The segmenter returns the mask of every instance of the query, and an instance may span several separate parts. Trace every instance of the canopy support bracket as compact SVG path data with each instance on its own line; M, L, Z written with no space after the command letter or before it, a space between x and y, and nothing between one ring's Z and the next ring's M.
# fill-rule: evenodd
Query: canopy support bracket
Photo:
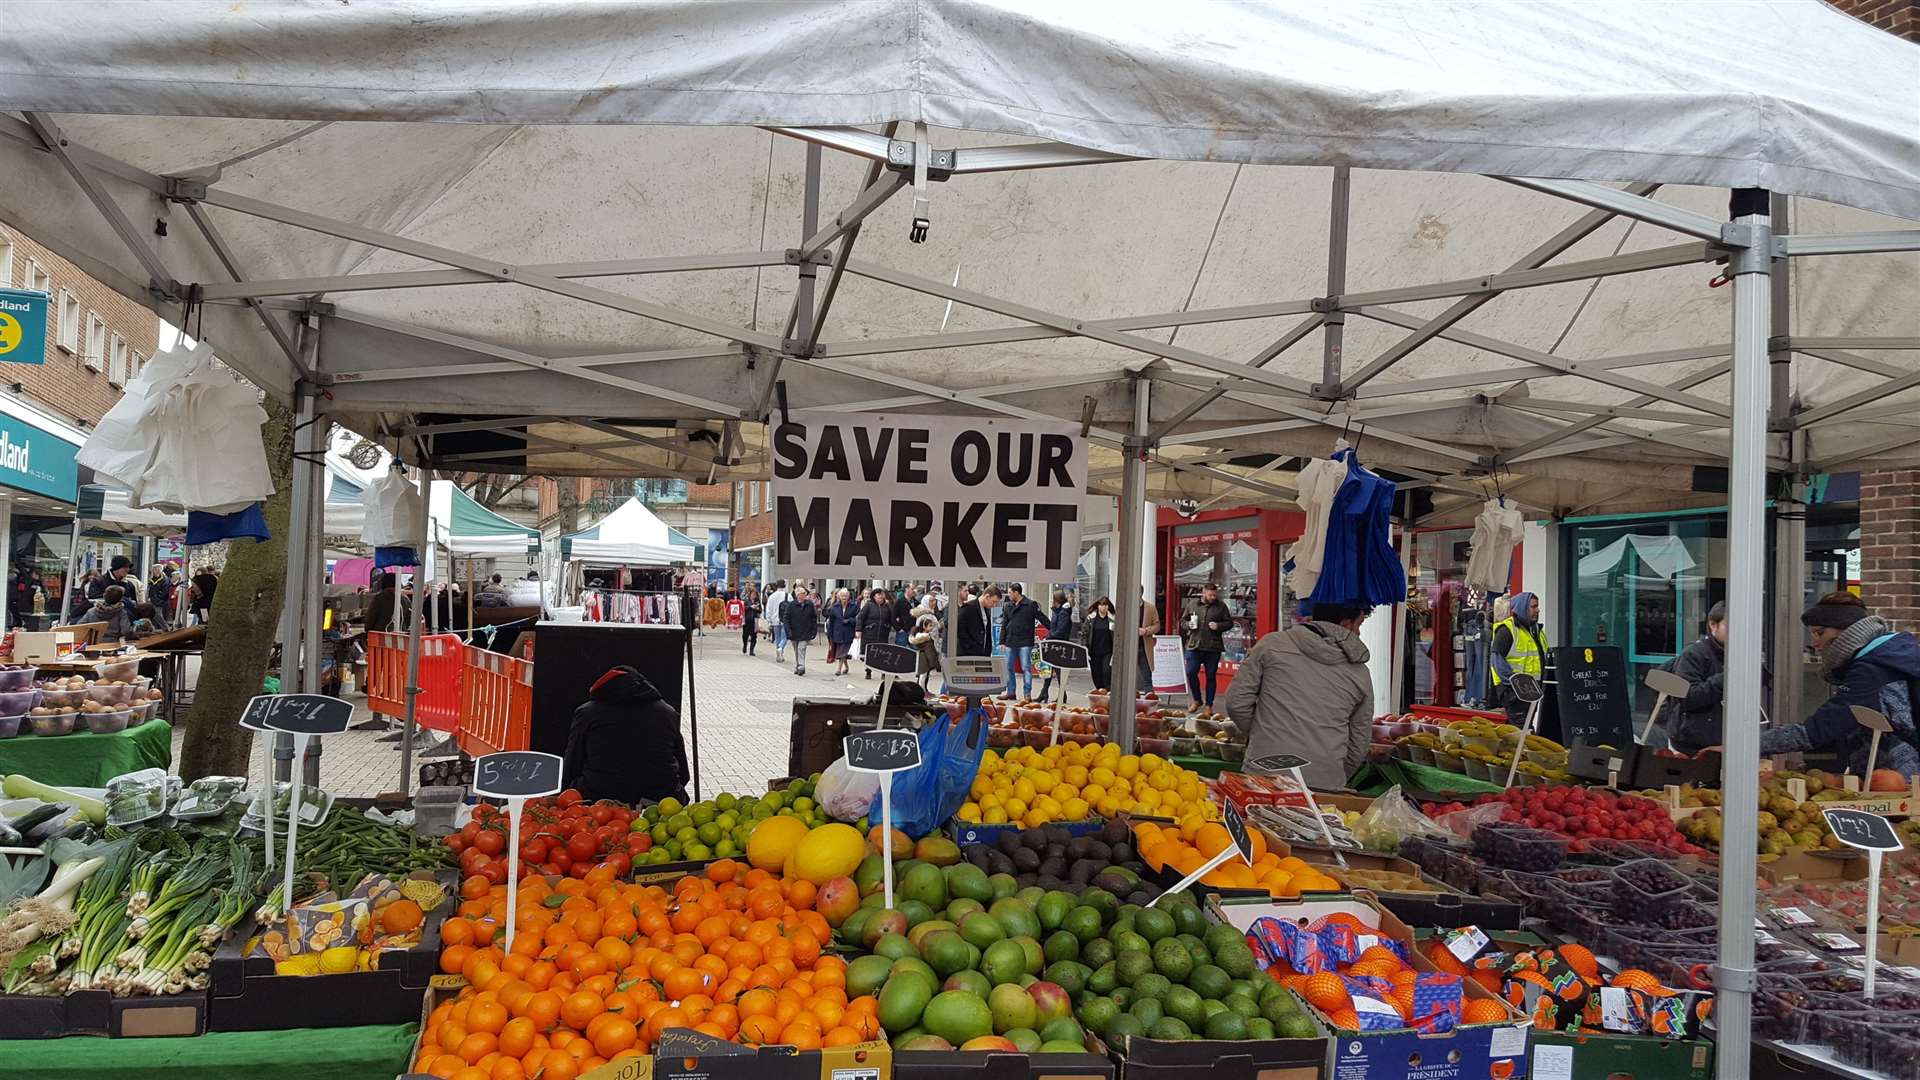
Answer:
M66 138L57 125L42 113L29 111L21 114L49 152L53 154L129 250L149 273L149 291L157 300L177 304L184 296L184 286L170 274L163 261L134 227L118 203L111 198L92 175L77 162L69 152Z

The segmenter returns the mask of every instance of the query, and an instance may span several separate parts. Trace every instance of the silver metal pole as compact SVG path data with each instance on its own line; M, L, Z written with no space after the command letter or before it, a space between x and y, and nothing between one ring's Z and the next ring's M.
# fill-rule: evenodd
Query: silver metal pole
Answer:
M1134 751L1136 724L1135 698L1139 692L1136 657L1141 643L1139 634L1142 594L1141 560L1145 542L1142 510L1146 493L1151 381L1137 376L1130 381L1134 416L1126 445L1119 504L1118 581L1115 602L1115 643L1110 708L1110 737L1126 754Z
M1715 970L1719 1080L1746 1080L1750 1073L1757 823L1753 808L1758 797L1763 598L1761 589L1733 589L1729 593L1723 779L1724 804L1737 810L1727 816L1721 854L1719 962ZM1768 192L1758 189L1735 189L1730 213L1736 226L1745 227L1744 246L1734 249L1728 265L1734 288L1731 452L1729 472L1728 577L1733 582L1762 582L1766 564L1765 487L1769 379L1767 346L1771 325L1770 257L1772 245Z
M401 743L401 774L399 791L404 796L410 795L411 787L414 739L417 731L417 711L418 697L421 692L419 675L426 588L426 562L429 539L430 501L432 471L423 467L418 470L421 495L417 530L416 561L411 619L408 631L407 689L406 707Z
M324 505L326 486L324 465L319 459L327 445L326 433L331 423L317 412L306 430L307 460L295 463L306 474L307 494L303 524L305 531L305 581L303 617L305 647L303 684L307 693L321 693L321 675L324 646L322 627L324 604L325 550L323 538ZM316 343L317 354L317 330L310 336Z
M1350 169L1345 166L1335 166L1332 179L1327 284L1327 296L1330 308L1345 290L1348 245L1350 194ZM1315 389L1331 401L1341 393L1345 311L1334 309L1323 312L1323 364L1322 381Z
M303 392L297 398L293 439L295 458L290 477L289 508L286 533L287 567L280 632L282 641L281 682L283 692L300 692L302 678L301 643L304 628L303 607L306 597L305 555L308 533L304 524L311 495L299 457L310 422L314 418L315 396ZM311 328L302 328L303 337L312 333Z
M82 527L78 502L79 497L76 492L75 516L71 531L70 547L60 604L61 608L53 625L70 625L75 621L73 612L79 572L79 555Z
M1786 457L1792 464L1788 477L1792 494L1776 500L1773 556L1772 673L1769 715L1775 724L1793 722L1799 713L1804 671L1800 644L1804 632L1798 621L1806 584L1805 519L1805 435L1793 429L1797 383L1792 350L1787 346L1793 329L1792 308L1793 260L1783 259L1773 266L1770 278L1771 313L1768 356L1770 368L1769 437L1784 440ZM1775 193L1770 200L1773 227L1776 237L1790 232L1791 197Z

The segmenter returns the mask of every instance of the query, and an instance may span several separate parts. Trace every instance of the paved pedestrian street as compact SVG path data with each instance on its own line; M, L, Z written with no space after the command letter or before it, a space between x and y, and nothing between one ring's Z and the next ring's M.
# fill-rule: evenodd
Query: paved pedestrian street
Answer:
M790 652L784 664L773 662L771 646L763 641L756 656L742 656L738 634L721 631L696 637L693 700L680 702L682 733L693 751L692 714L696 707L700 730L699 761L702 793L762 793L769 780L786 776L792 699L800 697L865 699L878 689L878 682L861 679L856 665L853 679L825 675L830 666L820 659L825 649L816 646L808 675L793 675ZM382 742L378 732L351 731L323 739L321 784L337 796L366 797L397 790L401 776L398 742ZM349 694L356 707L356 723L370 718L363 695ZM177 769L184 734L176 728L173 751Z

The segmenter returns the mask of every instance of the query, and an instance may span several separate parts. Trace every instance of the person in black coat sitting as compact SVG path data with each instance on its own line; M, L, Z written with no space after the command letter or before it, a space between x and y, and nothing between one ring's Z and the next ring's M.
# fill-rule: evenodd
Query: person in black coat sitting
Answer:
M866 646L877 643L890 644L894 643L894 607L886 590L876 589L867 603L861 607L856 622L856 628L859 635L864 659ZM870 667L865 671L865 677L870 679L872 674Z
M594 683L588 700L574 711L564 756L563 784L579 789L585 801L610 799L629 804L673 798L686 802L690 767L676 709L634 667L622 665L609 670Z

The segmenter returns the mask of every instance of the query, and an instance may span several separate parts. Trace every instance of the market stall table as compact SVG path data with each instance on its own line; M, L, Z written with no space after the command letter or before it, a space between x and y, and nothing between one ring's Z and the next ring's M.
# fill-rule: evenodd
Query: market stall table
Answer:
M51 1080L107 1080L136 1076L144 1080L174 1076L196 1080L248 1080L289 1070L306 1080L363 1080L368 1077L392 1077L405 1071L419 1024L404 1024L339 1028L210 1033L192 1038L74 1038L10 1041L0 1044L5 1076Z
M104 787L112 777L150 767L169 768L171 760L171 726L157 718L117 733L99 734L78 730L63 736L37 736L25 733L0 741L0 774L23 774L40 782L62 787Z

